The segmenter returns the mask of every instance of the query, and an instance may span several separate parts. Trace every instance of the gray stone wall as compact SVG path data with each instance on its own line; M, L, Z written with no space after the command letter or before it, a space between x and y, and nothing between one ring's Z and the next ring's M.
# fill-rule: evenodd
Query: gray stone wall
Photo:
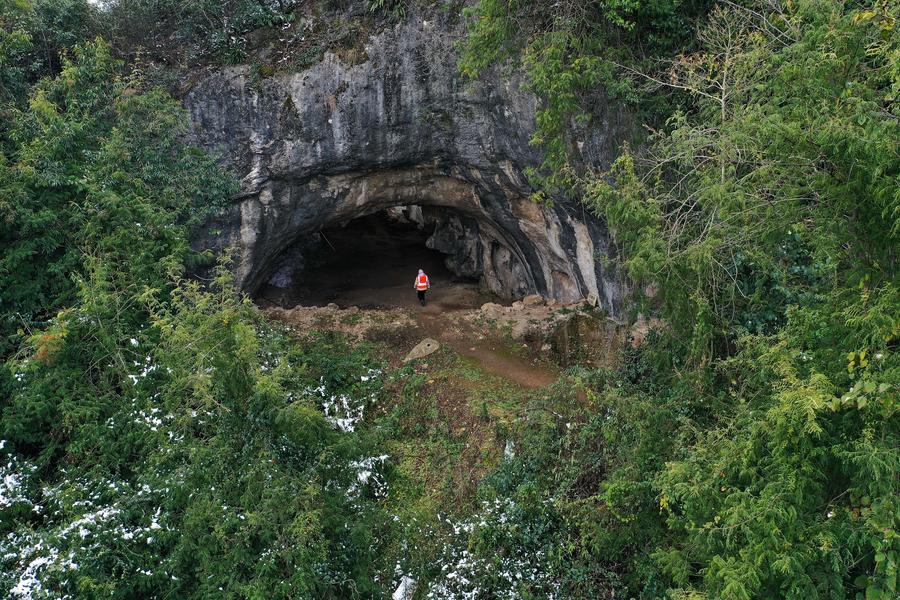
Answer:
M478 257L469 257L479 266L486 287L508 298L534 292L566 302L594 296L611 312L616 312L620 296L617 280L596 258L609 250L605 227L585 217L583 209L560 202L545 207L532 202L524 169L541 164L540 151L529 144L539 100L525 89L522 75L491 73L472 83L458 75L454 43L461 33L460 24L446 15L416 15L375 33L363 42L367 60L347 63L331 52L311 68L257 80L250 66L221 68L202 75L184 99L197 143L219 153L241 179L242 194L212 227L218 235L197 243L237 247L236 279L250 293L279 269L279 255L296 242L320 229L390 207L404 205L438 206L478 226L463 228L478 239L467 242L481 251ZM599 130L586 133L586 162L601 166L610 159L627 131L627 120L621 110L611 108L597 119Z

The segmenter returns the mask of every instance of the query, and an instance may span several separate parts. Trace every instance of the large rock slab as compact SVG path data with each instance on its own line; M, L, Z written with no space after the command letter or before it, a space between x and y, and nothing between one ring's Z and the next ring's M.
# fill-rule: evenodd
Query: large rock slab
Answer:
M402 362L407 363L422 358L431 354L438 350L440 346L439 342L431 338L425 338L414 347L407 355Z

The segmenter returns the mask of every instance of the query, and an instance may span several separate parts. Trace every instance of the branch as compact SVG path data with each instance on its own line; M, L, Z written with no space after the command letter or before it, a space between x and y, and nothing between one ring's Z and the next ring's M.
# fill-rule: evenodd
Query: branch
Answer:
M661 86L688 91L699 95L716 102L717 104L719 102L719 98L701 90L685 85L674 83L664 81L625 65L613 61L614 65L631 73L640 76Z

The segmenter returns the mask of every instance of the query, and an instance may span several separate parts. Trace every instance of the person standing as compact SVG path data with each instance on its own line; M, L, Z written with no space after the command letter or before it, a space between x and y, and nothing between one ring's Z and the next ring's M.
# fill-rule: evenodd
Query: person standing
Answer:
M417 292L418 299L422 307L426 305L425 295L427 290L430 288L430 282L428 277L422 269L419 269L418 274L415 281L414 288Z

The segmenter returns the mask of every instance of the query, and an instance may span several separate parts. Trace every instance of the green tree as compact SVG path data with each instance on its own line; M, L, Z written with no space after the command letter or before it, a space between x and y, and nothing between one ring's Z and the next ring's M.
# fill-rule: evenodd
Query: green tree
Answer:
M4 169L7 191L0 236L4 251L0 264L0 284L4 309L3 338L8 339L18 329L26 330L73 302L76 276L82 271L88 240L93 253L103 250L107 258L144 275L146 286L161 288L171 272L191 257L185 233L196 228L234 189L232 180L221 175L212 160L183 142L184 122L180 108L162 92L154 90L134 95L141 82L122 80L119 65L103 42L97 41L75 48L72 59L66 59L59 76L36 84L27 110L15 112L17 125L11 136L17 145Z
M0 453L17 495L0 503L0 594L27 593L35 597L235 596L265 598L376 596L382 589L374 574L390 570L381 561L374 529L389 522L377 504L378 488L360 484L359 468L373 452L374 440L365 433L340 432L324 413L321 404L336 396L359 399L361 410L379 391L366 351L319 339L303 345L265 323L253 306L235 292L228 265L223 263L208 286L184 278L187 265L198 257L189 247L190 232L234 192L234 180L209 157L183 143L184 114L170 97L135 80L123 81L106 44L96 41L76 48L58 76L38 83L18 129L13 181L20 195L11 204L20 225L41 214L54 222L54 230L7 228L5 260L39 277L31 296L21 291L17 297L36 316L45 315L4 364ZM45 247L54 252L28 254L28 249ZM53 302L40 305L40 292ZM21 278L21 269L3 275Z
M869 14L893 9L882 3L875 11L857 12L837 3L813 3L760 12L737 6L715 9L700 34L702 49L675 60L667 76L646 78L686 91L694 101L691 112L676 113L645 153L624 155L611 171L586 183L586 201L609 222L631 278L659 292L645 302L666 316L676 367L695 382L695 394L717 408L713 422L700 430L654 480L673 540L653 554L678 593L730 598L843 596L858 593L884 599L896 595L897 526L900 514L896 473L900 466L897 391L900 381L895 346L900 324L897 291L898 121L891 101L897 78L884 34L887 21Z
M541 167L530 172L532 180L537 186L561 193L574 185L571 171L579 154L575 130L582 130L604 107L611 97L638 105L639 98L629 77L624 76L620 65L645 64L656 57L666 55L690 42L691 22L711 4L706 1L648 0L588 2L583 0L567 0L555 3L552 10L539 3L510 0L481 0L463 12L468 20L468 34L461 44L462 54L459 67L464 76L476 77L491 65L512 59L524 67L530 87L542 100L532 142L542 147L546 157ZM641 99L647 115L662 111L662 106L652 106L646 97Z

